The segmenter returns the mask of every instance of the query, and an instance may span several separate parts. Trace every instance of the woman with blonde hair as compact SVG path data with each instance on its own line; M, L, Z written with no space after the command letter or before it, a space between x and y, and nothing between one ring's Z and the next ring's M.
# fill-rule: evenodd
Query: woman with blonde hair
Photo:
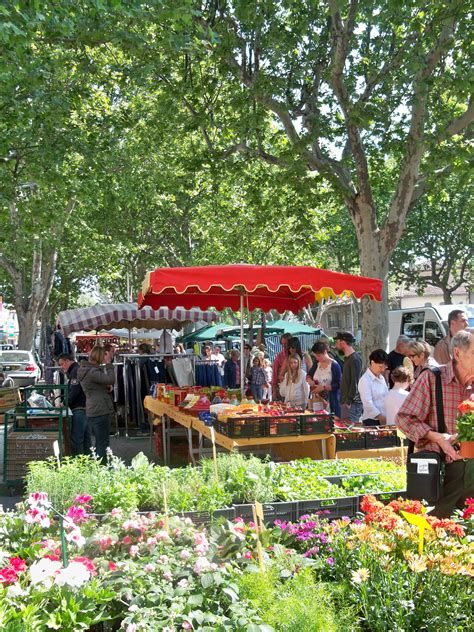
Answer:
M306 408L308 400L310 389L309 385L306 380L306 374L301 367L301 360L299 354L291 354L288 359L287 369L282 381L279 385L279 391L285 402L293 406Z
M78 380L86 396L86 416L95 437L95 447L97 455L102 461L106 462L106 451L109 446L109 442L112 416L114 412L113 404L110 392L115 380L115 375L113 363L114 349L110 346L105 348L97 345L91 349L88 361L83 361L78 370Z
M424 369L434 366L438 366L438 364L431 355L431 347L425 341L421 340L417 341L413 340L407 344L408 350L408 356L414 366L413 377L415 381L417 378Z

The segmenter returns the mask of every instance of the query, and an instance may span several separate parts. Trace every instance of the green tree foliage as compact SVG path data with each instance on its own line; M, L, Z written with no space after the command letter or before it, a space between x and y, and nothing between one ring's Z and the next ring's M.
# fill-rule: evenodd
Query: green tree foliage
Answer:
M422 292L428 284L441 288L445 304L452 303L452 293L462 286L472 287L474 283L474 270L473 266L474 250L473 231L472 224L474 216L472 175L468 172L459 174L455 172L446 180L433 178L429 185L429 191L414 208L408 219L406 231L395 252L391 262L392 274L399 281Z

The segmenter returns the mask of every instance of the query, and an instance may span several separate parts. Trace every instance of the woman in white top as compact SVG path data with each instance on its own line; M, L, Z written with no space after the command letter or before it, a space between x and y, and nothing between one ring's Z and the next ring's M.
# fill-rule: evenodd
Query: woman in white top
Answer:
M306 408L308 400L310 388L306 380L306 374L301 367L301 360L298 354L288 356L288 367L282 382L279 385L279 391L285 402L294 406Z
M360 397L362 401L363 407L362 419L365 426L385 425L386 421L385 406L384 401L388 391L388 387L384 375L386 369L388 356L386 352L381 349L377 349L370 354L369 359L369 367L359 380L358 387Z
M403 366L401 366L394 369L391 373L390 377L394 385L385 397L384 404L385 404L386 420L386 424L391 426L395 425L395 419L398 411L409 393L407 388L412 381L412 376L410 370Z

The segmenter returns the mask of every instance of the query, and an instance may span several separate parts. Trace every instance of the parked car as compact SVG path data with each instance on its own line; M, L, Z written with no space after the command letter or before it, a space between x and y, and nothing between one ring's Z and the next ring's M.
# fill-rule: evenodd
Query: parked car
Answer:
M21 387L35 384L41 378L41 368L33 353L25 350L0 350L0 373L2 374L6 383L14 387Z

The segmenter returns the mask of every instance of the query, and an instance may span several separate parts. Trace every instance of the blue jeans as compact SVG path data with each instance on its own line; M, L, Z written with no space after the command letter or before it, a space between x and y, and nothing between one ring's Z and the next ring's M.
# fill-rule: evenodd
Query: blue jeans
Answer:
M263 396L263 385L259 384L251 384L251 389L253 397L256 403L258 403L262 400Z
M361 402L354 402L350 404L341 404L341 419L350 421L353 423L358 423L362 415L363 410L363 406Z
M81 454L85 454L90 455L90 450L92 443L90 429L86 415L85 409L76 409L72 411L71 434L71 451L73 456Z
M104 464L106 461L106 450L110 444L111 415L103 415L103 416L89 417L88 420L91 425L93 433L95 437L95 446L96 454Z

